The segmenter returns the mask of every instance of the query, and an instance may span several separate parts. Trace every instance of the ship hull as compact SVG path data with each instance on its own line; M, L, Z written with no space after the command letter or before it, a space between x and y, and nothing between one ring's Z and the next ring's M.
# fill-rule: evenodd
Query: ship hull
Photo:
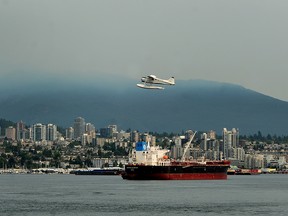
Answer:
M130 165L125 166L125 171L122 175L123 179L134 180L223 180L227 179L227 170L229 166L224 165L216 166L160 166Z

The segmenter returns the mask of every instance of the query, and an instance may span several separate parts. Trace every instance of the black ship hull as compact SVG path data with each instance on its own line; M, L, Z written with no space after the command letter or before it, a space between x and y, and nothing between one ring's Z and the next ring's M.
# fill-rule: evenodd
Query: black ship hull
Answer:
M213 164L211 165L189 165L183 166L179 165L163 166L159 166L137 165L126 165L125 170L122 174L123 179L134 180L216 180L227 179L227 171L229 167L229 164Z

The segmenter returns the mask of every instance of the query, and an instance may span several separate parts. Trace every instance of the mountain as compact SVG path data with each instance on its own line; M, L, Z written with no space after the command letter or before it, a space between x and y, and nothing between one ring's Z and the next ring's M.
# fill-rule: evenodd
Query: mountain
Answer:
M116 79L112 82L107 82L100 80L81 83L60 81L54 82L50 80L36 85L22 86L18 89L12 88L8 91L2 88L1 92L6 91L0 98L0 117L14 121L23 120L26 124L43 123L53 123L60 126L68 127L73 125L74 118L79 116L84 117L87 122L91 122L98 128L105 127L110 124L117 124L119 128L125 130L129 128L141 131L178 132L189 129L202 131L215 130L220 133L224 127L229 128L239 128L241 134L253 134L260 131L264 134L270 133L280 135L287 134L288 102L282 101L256 92L237 85L201 80L177 80L175 86L167 86L163 91L141 89L136 87L137 81Z

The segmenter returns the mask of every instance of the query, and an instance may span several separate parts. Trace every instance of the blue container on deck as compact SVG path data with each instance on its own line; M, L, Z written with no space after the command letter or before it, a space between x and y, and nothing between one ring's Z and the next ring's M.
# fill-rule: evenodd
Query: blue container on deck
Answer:
M147 143L143 141L139 141L141 142L137 142L136 145L136 151L146 151L147 149Z

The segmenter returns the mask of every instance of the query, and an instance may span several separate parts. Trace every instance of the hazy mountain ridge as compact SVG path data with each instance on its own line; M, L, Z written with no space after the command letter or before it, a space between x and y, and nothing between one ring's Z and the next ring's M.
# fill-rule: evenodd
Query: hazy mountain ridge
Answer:
M105 85L99 80L85 85L84 83L76 85L75 83L57 87L59 85L44 85L39 90L39 86L33 91L26 94L24 88L21 94L15 93L0 99L0 117L14 121L22 120L28 124L33 124L38 122L47 123L53 123L65 127L72 126L75 117L82 116L89 122L93 123L97 128L105 127L109 124L116 124L122 129L136 129L142 131L176 132L187 129L200 130L212 130L221 131L223 127L230 128L234 127L239 128L240 132L251 134L260 130L263 133L287 134L286 120L288 116L288 103L244 88L238 85L201 80L177 81L176 86L168 86L162 91L144 90L136 87L137 81L133 80L114 82L118 85Z

